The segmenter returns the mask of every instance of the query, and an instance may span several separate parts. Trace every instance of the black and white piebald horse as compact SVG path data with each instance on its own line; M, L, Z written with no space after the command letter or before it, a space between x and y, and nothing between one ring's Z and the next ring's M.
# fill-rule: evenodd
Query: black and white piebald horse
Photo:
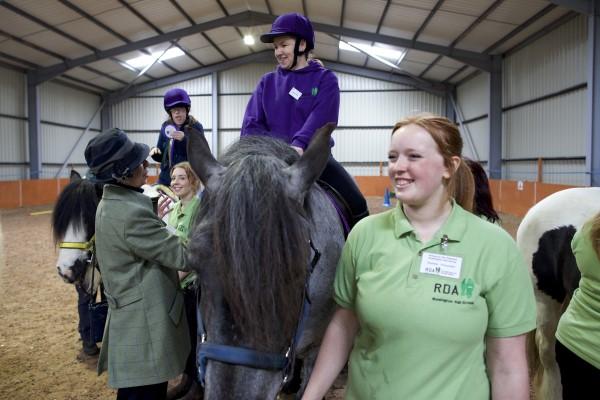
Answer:
M534 388L537 398L547 400L562 400L562 390L559 370L555 360L555 334L560 317L566 308L574 291L579 285L580 274L571 247L571 241L576 231L588 220L600 211L600 188L573 188L557 192L544 199L532 207L527 213L519 226L517 233L517 243L529 267L534 286L537 308L537 329L531 335L529 354Z

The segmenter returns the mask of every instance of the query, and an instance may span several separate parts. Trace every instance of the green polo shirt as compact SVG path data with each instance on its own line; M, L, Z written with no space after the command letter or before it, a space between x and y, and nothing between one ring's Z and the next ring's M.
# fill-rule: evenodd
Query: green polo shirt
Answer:
M577 231L571 242L572 249L576 259L577 265L581 273L579 288L575 291L567 309L560 319L555 337L566 347L578 356L596 368L600 369L600 291L600 261L595 251L590 236L592 221L588 221L581 229Z
M168 221L168 225L175 228L177 236L184 241L188 240L189 230L192 219L195 215L200 204L200 199L195 195L184 208L180 200L177 202L169 215Z
M455 204L448 219L428 243L420 243L401 207L362 220L350 233L339 263L334 284L335 300L341 307L352 309L359 319L360 327L349 359L349 377L346 399L390 399L425 400L442 399L481 400L490 398L490 385L484 360L485 336L506 337L523 334L535 328L536 320L535 303L531 281L521 256L512 238L501 228L477 217Z

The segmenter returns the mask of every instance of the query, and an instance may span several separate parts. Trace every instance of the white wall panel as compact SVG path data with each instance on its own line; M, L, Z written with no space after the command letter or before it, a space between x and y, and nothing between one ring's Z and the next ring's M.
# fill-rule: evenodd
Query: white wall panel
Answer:
M25 75L17 71L12 70L0 67L0 114L4 114L22 117L26 115L25 79Z
M222 131L224 132L219 132L219 155L223 154L228 147L233 143L239 139L239 132L237 131Z
M271 63L255 63L225 71L219 72L219 93L252 93L262 76L267 73L275 70L275 62Z
M77 90L52 82L47 82L39 86L39 91L41 120L51 121L63 124L85 127L89 122L100 104L100 97L92 94ZM98 113L92 123L91 128L100 129L100 113Z
M487 161L489 154L489 120L486 118L465 125L466 129L461 126L460 129L463 140L463 155L471 159L479 161Z
M467 120L484 115L489 114L489 93L490 89L489 84L489 73L480 73L463 84L457 87L457 98L458 104L462 112L464 119Z
M406 116L418 113L427 112L439 114L443 113L444 101L442 98L423 92L357 92L349 93L341 93L339 126L392 126L400 119Z
M29 170L28 166L0 165L0 180L16 180L27 179Z
M341 162L378 162L383 161L387 162L387 155L389 148L391 129L343 129L341 128L334 131L333 136L335 143L332 153L337 160Z
M79 129L61 127L45 124L41 124L41 155L42 163L63 163L75 143L80 136L83 130ZM86 146L90 139L98 134L89 130L82 138L76 147L67 163L85 163L84 152Z
M151 90L143 93L143 95L148 95L163 96L167 90L177 87L183 89L191 95L204 94L209 94L211 91L211 75L207 75L201 77L167 86Z
M250 98L250 95L244 94L242 95L227 95L219 96L219 105L220 115L219 128L224 129L239 129L242 125L244 115L246 107Z
M380 176L380 168L378 165L370 166L362 166L348 165L344 165L344 167L349 174L353 176ZM382 175L387 177L387 161L382 169ZM381 192L381 196L385 195Z
M126 131L131 130L152 130L158 132L163 122L167 119L167 115L163 107L163 99L160 97L134 97L126 100L112 106L113 117L113 125ZM190 114L200 121L205 129L210 129L212 125L211 114L211 96L192 96L191 100L192 104Z
M375 90L398 89L412 89L408 86L402 85L389 82L366 78L354 75L336 72L336 77L337 75L339 85L341 90Z
M28 157L27 148L27 128L26 121L18 119L2 117L0 115L0 160L3 162L22 162L27 161Z
M503 116L504 135L503 158L555 157L568 156L585 156L585 140L586 134L585 115L587 108L587 91L583 89L540 102L534 103L505 112Z
M586 82L586 63L587 19L583 16L579 16L559 27L533 43L504 59L503 68L503 105L509 106L535 98Z

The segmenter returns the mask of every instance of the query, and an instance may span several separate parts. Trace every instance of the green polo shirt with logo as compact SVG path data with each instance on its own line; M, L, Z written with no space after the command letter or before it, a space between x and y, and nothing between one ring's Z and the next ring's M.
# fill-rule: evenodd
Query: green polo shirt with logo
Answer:
M191 201L184 207L181 201L178 201L169 215L168 221L168 225L175 228L177 236L184 241L187 241L189 234L189 230L192 220L195 216L200 204L200 199L195 195Z
M477 217L455 204L448 219L428 243L420 243L401 207L362 220L350 233L339 263L334 284L335 300L341 307L354 310L361 325L349 359L349 377L346 399L391 399L424 400L443 399L480 400L490 398L490 386L484 358L485 336L508 337L523 334L535 328L536 314L532 284L521 256L512 238L501 228Z
M555 337L566 347L582 359L600 370L600 291L600 261L594 249L590 236L592 221L589 221L576 233L572 240L571 244L581 276L579 287L574 293L567 309L560 319Z

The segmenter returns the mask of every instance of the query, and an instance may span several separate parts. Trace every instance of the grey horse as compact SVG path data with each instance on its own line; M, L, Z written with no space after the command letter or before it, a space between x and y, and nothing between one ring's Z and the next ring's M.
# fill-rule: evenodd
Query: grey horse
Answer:
M259 352L285 355L296 333L303 307L309 303L311 311L304 320L301 337L292 349L294 356L293 372L287 371L296 378L284 388L284 371L276 369L265 369L238 365L234 362L208 360L205 372L205 399L275 399L282 388L300 398L311 373L322 338L335 306L332 297L332 283L344 240L342 228L335 209L330 200L315 182L323 170L330 154L329 141L334 126L330 123L317 131L307 150L300 156L285 143L271 138L256 136L244 137L230 147L219 161L214 159L203 135L193 129L188 131L188 152L190 163L206 187L198 219L190 241L188 255L192 268L198 272L200 287L199 311L206 330L206 341L215 344L238 347ZM308 272L317 258L312 274Z

